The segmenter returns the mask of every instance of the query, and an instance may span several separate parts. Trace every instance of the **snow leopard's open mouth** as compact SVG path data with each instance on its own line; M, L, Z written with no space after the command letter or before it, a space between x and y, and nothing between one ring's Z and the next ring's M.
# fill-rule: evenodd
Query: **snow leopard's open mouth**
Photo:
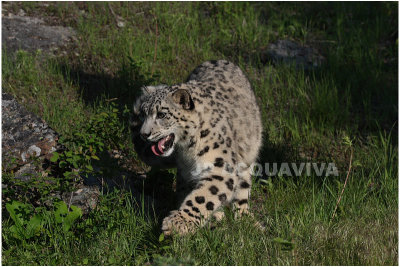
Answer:
M174 141L175 137L173 133L169 135L163 138L162 138L156 142L155 142L151 145L151 149L154 154L158 156L161 156L165 154L172 148Z

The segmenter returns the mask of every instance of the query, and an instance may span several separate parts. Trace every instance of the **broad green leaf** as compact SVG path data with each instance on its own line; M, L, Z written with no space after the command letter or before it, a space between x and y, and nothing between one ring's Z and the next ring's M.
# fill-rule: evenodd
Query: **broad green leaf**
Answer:
M68 208L65 202L61 201L55 204L56 209L54 213L56 222L58 223L62 223L67 216L68 214Z
M164 233L161 233L159 237L159 242L161 243L164 239L165 238Z
M66 232L70 229L73 224L75 220L82 216L82 212L80 208L77 207L72 205L70 208L71 208L71 212L69 211L67 206L65 202L61 201L56 204L57 210L56 208L55 214L55 218L57 223L62 223L63 230Z
M18 201L13 201L11 204L9 203L6 204L6 208L10 215L10 216L16 225L18 227L22 227L22 226L24 223L23 213L27 213L29 210L27 207L27 205L22 203Z
M23 229L19 228L15 225L13 225L9 228L14 237L20 240L22 240L26 239L24 233Z
M51 162L57 162L59 158L59 153L55 152L53 152L53 154L51 158L50 159Z
M27 238L30 238L34 236L39 232L41 228L43 223L43 219L42 216L38 215L34 215L30 220L27 225L26 231L27 235Z

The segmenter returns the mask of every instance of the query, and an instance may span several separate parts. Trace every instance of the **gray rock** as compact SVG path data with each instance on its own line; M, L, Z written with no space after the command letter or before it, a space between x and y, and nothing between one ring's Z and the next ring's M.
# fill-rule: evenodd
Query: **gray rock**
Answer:
M61 194L61 198L68 206L69 207L72 205L76 206L81 209L83 214L87 214L92 210L96 208L98 201L100 193L99 188L95 186L90 186L80 185L78 189L76 191L72 192L65 192Z
M71 27L51 26L46 25L42 19L33 17L24 16L20 11L19 15L14 15L10 13L6 16L2 16L2 42L5 46L8 52L12 53L20 49L31 52L35 52L37 50L41 50L45 52L53 52L60 47L65 46L76 36L75 32Z
M34 159L36 158L40 161L44 159L50 159L52 152L63 148L57 142L58 138L58 134L47 125L43 120L32 113L28 112L25 108L18 104L16 100L11 95L3 93L2 96L2 149L3 167L5 171L12 171L17 172L23 165L32 164ZM26 168L30 170L27 172L31 173L33 168ZM24 173L20 171L19 175L23 175Z
M281 63L294 64L298 68L302 68L306 70L310 70L322 65L325 59L318 51L318 50L312 47L298 44L298 43L288 40L278 40L277 42L269 44L267 48L261 52L261 60L264 64L268 62L277 63Z
M31 177L38 174L38 169L34 164L28 163L24 165L23 165L15 172L14 177L15 179L19 179L23 181L28 181L32 178Z

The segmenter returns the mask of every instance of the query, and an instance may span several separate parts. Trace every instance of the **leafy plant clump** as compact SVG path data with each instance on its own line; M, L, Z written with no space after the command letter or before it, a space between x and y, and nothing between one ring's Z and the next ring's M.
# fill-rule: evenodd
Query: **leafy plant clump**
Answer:
M75 221L83 215L81 209L75 206L71 206L69 210L65 202L61 201L55 203L53 210L45 210L42 208L35 208L31 205L17 201L13 201L5 205L8 212L13 223L9 228L9 230L12 234L13 237L24 242L24 243L31 238L40 236L42 234L52 237L51 233L44 226L49 223L49 219L59 225L65 233L68 233L71 229Z
M73 133L72 137L61 137L60 142L66 145L69 149L61 153L55 152L50 160L54 163L57 163L65 179L71 181L78 175L87 175L96 171L101 172L104 170L94 170L93 165L100 166L99 162L102 153L113 148L124 149L127 145L123 140L126 136L127 132L129 132L119 119L121 113L125 117L129 114L129 110L125 106L124 110L120 112L116 104L113 102L107 105L100 105L99 112L93 115L86 124Z

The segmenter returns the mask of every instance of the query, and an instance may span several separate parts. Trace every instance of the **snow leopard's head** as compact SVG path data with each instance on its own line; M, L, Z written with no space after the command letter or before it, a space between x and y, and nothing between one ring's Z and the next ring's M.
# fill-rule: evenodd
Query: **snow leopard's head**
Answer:
M160 158L170 158L176 150L177 144L185 143L189 141L190 125L195 123L192 119L194 115L194 103L190 94L190 90L179 85L173 86L160 85L154 86L144 87L142 96L135 103L133 109L133 115L131 121L131 125L135 146L135 148L144 161L151 165L156 165L160 164Z

